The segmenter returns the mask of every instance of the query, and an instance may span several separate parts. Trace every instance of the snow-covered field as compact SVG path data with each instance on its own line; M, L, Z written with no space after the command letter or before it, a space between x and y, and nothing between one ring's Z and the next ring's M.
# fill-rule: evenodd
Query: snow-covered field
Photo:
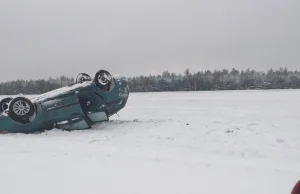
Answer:
M50 131L39 134L26 135L22 134L0 134L0 194L100 194L198 194L202 193L213 194L288 194L300 176L300 90L274 90L272 91L246 91L155 93L137 93L131 94L127 106L119 113L120 117L114 116L110 122L97 125L91 130L69 132L57 130Z

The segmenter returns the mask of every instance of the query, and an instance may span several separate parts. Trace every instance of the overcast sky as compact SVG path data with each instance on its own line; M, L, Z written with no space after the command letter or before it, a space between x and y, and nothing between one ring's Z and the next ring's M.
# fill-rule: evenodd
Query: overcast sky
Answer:
M300 69L300 0L135 0L0 0L0 81L18 79L33 79L55 77L62 75L73 76L80 72L93 73L99 69L105 68L115 74L135 75L160 73L166 69L173 72L182 72L185 68L189 68L193 71L209 69L234 68L241 69L251 68L261 70L286 66L291 69Z

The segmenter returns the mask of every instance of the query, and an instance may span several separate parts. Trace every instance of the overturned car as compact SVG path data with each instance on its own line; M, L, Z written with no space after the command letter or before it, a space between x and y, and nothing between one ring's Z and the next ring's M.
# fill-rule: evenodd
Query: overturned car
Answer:
M126 78L121 76L117 77L112 76L107 70L99 70L92 79L88 74L81 73L76 76L73 84L41 95L36 96L32 98L27 98L23 96L19 96L14 98L5 98L0 101L0 132L17 133L29 133L57 128L68 130L75 130L91 128L93 124L109 120L109 117L115 114L123 108L124 108L127 102L129 94L129 90Z

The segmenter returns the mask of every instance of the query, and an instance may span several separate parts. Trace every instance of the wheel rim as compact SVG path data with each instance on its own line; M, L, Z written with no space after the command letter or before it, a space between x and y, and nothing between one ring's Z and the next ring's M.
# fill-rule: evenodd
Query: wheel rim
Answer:
M2 105L2 107L1 107L4 112L8 107L9 102L8 104L8 102L4 102Z
M21 100L19 100L15 102L13 106L13 109L14 113L20 116L23 116L29 113L30 109L30 105L26 102Z
M110 74L105 73L101 73L98 77L98 81L101 85L105 85L109 84L109 83L112 79Z
M84 78L86 77L82 76L80 77L79 78L79 82L82 82L86 79Z

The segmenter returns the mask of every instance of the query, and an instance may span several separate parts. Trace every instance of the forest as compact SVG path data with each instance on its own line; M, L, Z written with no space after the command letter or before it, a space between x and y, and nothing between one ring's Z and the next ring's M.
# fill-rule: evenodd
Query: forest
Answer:
M192 72L187 68L184 72L178 74L165 71L158 75L139 76L129 77L128 79L129 87L131 92L143 92L186 91L204 91L227 90L242 90L265 89L300 89L300 71L296 70L289 70L286 68L280 68L276 70L271 69L265 72L247 69L241 71L234 69L229 70L225 69L221 70L211 70ZM57 78L53 78L36 80L21 80L9 81L0 83L0 95L32 94L41 94L73 83L73 78L62 76Z

